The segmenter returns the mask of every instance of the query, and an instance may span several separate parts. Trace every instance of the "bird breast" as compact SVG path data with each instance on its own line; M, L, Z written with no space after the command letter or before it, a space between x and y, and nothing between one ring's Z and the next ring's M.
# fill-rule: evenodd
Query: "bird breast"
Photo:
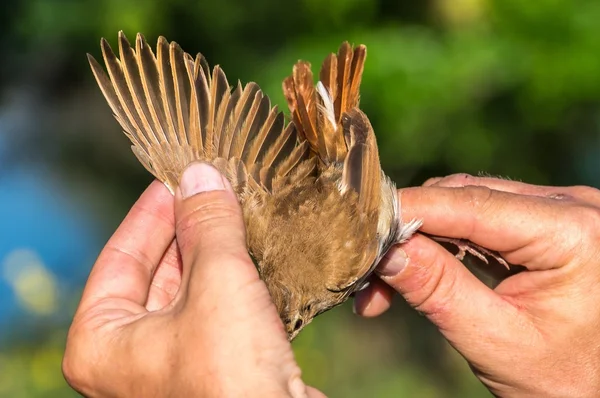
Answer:
M259 270L264 278L276 277L284 284L286 279L294 282L288 285L299 286L313 286L317 280L324 280L333 268L351 270L362 260L364 248L376 239L377 217L367 217L358 213L357 196L354 192L340 193L337 184L314 180L292 187L289 191L258 200L249 200L244 207L249 250L259 265Z

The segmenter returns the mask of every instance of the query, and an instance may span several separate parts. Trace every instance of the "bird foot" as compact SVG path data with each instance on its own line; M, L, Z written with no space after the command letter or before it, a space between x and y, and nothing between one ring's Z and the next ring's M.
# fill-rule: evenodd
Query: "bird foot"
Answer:
M467 240L441 237L432 237L435 241L448 243L456 246L459 250L455 257L462 261L467 253L468 253L478 258L486 264L489 264L488 257L491 257L508 269L510 268L507 262L497 253L487 249Z

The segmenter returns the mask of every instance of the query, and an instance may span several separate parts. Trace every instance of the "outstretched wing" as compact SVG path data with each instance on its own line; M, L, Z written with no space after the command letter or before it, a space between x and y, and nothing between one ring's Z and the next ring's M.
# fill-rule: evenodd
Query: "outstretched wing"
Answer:
M283 114L270 104L270 100L254 82L242 87L241 82L232 90L222 69L217 65L211 71L204 57L200 53L194 58L183 51L176 42L168 43L164 36L158 39L156 56L141 34L138 35L133 49L124 34L119 32L119 59L106 41L102 38L101 47L108 74L90 54L88 58L96 79L117 120L132 143L132 150L144 167L174 192L181 174L188 164L197 160L210 162L226 175L240 196L252 190L271 192L286 180L309 156L309 144L299 135L294 123L285 124ZM305 173L309 166L302 167Z

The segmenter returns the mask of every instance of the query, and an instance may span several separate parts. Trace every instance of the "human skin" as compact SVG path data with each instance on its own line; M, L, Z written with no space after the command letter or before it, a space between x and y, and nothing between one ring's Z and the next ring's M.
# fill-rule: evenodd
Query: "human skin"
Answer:
M465 239L500 253L509 263L523 265L527 270L502 281L493 291L478 280L453 256L438 244L422 235L417 235L404 245L390 251L377 269L378 278L355 298L355 312L367 317L377 316L389 308L393 293L399 292L409 304L426 316L469 363L475 374L493 394L504 397L600 397L600 238L600 190L588 187L545 187L493 178L478 178L463 174L429 180L423 187L401 190L403 219L419 218L425 220L421 231L434 235Z
M102 252L92 272L69 333L63 366L67 381L82 394L90 397L171 396L233 397L254 396L323 397L321 393L304 385L281 323L266 290L246 252L244 231L240 208L227 182L204 165L196 166L197 178L188 186L218 188L214 191L191 195L178 192L174 199L160 183L154 182L142 196ZM599 293L600 191L587 187L542 187L504 180L457 175L428 181L423 187L400 190L404 220L424 219L423 231L433 235L467 239L485 247L499 251L508 262L525 266L528 271L512 276L492 291L472 275L449 252L423 235L417 235L404 245L391 250L377 269L379 277L355 298L356 312L368 317L377 316L389 308L392 295L398 292L416 309L426 315L457 350L467 359L478 378L496 395L504 397L600 397L599 347Z
M211 166L196 162L182 176L181 186L174 198L160 182L154 182L139 199L101 253L91 273L68 335L63 367L65 378L74 389L89 397L324 397L321 393L304 385L289 342L275 307L247 252L241 209L228 182Z

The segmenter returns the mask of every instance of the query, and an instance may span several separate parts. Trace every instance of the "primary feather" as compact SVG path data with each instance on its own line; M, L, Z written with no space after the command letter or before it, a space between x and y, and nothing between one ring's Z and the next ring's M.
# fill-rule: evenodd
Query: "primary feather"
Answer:
M176 189L181 174L188 164L196 160L211 162L230 179L242 199L252 192L261 191L269 193L273 185L273 179L285 179L299 164L308 159L308 147L299 140L294 124L284 125L283 114L277 110L254 82L243 87L239 83L233 92L220 66L214 67L211 73L204 57L198 53L195 60L174 42L169 44L163 36L158 39L156 57L140 33L136 39L135 51L130 45L124 34L120 31L118 40L120 59L116 57L107 41L103 39L101 45L108 76L93 56L88 57L96 79L116 118L133 144L132 150L147 170L166 184L172 193Z

